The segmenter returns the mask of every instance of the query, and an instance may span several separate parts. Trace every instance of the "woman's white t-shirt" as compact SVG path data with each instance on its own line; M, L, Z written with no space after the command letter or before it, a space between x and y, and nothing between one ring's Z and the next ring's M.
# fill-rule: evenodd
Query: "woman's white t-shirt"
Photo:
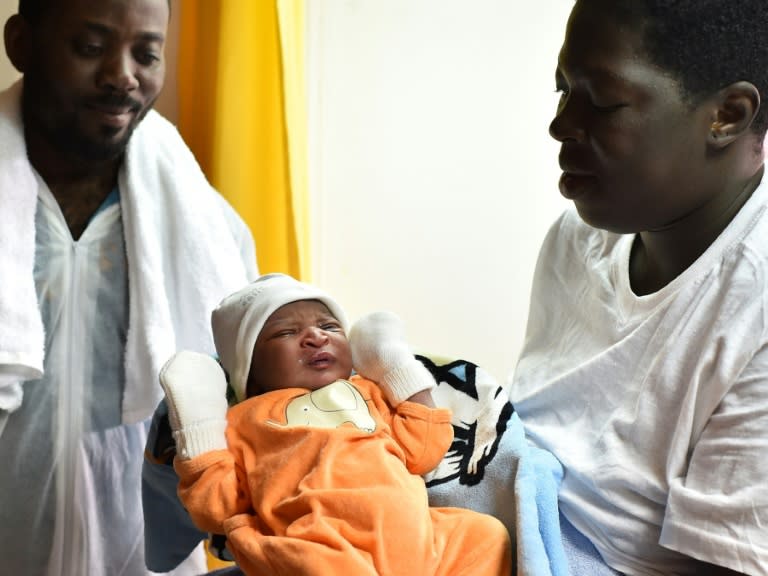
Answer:
M560 493L561 509L568 519L594 543L609 565L628 574L695 574L689 556L752 575L768 574L768 186L764 181L722 234L698 260L664 289L645 296L636 296L629 286L628 265L633 238L589 228L572 209L561 216L544 241L535 275L526 341L511 383L511 398L533 442L555 454L566 470Z

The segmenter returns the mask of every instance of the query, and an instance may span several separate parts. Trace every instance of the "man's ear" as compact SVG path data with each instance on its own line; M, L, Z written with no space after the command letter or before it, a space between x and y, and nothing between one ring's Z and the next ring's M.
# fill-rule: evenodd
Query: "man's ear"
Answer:
M708 140L708 144L718 149L724 148L749 131L760 107L761 101L758 89L751 82L742 81L731 84L719 91L716 97L716 109L714 113Z
M4 39L6 52L9 59L18 72L25 73L26 64L28 40L30 32L28 24L24 17L18 14L13 14L6 22L4 29Z

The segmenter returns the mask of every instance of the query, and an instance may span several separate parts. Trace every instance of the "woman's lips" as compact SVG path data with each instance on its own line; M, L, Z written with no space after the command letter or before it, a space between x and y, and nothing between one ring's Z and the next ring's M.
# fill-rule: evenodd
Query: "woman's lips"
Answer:
M593 187L596 180L596 178L593 174L564 171L561 176L559 182L559 189L563 197L567 199L572 200L580 196Z

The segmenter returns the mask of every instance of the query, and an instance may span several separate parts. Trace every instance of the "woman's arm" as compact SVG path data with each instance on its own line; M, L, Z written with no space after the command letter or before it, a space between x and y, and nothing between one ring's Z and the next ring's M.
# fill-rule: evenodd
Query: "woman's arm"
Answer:
M693 445L685 475L671 480L660 545L709 563L702 563L701 574L739 574L718 565L736 568L747 574L762 573L768 561L768 533L765 528L768 518L768 434L768 388L768 344L754 355L722 398Z

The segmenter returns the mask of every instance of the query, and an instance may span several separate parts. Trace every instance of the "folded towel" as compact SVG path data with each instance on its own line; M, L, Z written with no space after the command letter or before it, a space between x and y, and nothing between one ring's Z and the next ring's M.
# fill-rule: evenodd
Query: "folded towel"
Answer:
M129 270L130 322L126 352L126 393L124 399L124 421L131 422L150 416L162 397L158 376L163 364L178 349L189 349L211 354L215 352L210 325L211 312L225 296L245 285L249 279L222 209L222 200L209 184L198 164L173 125L152 110L132 136L127 152L125 167L119 179Z
M41 377L43 372L44 336L42 322L38 311L33 273L35 244L34 229L34 217L37 200L37 178L28 161L21 123L20 105L21 83L17 83L0 95L0 410L12 411L22 403L20 382Z
M529 444L526 439L523 425L502 387L484 369L464 360L448 362L419 357L439 383L433 394L436 405L451 408L453 412L454 442L439 466L426 476L430 505L463 507L495 516L505 524L514 543L517 573L522 576L566 576L569 572L560 532L557 493L562 477L562 467L554 456Z
M238 246L224 212L224 202L208 182L174 126L151 110L132 135L118 180L129 271L129 324L126 348L126 385L123 401L123 422L132 423L149 417L163 396L157 379L161 366L179 347L213 354L214 349L210 328L210 313L220 300L249 281ZM33 279L35 222L34 214L39 188L45 185L27 160L19 109L21 81L0 96L0 274L0 364L14 382L41 376L43 368L43 332Z

